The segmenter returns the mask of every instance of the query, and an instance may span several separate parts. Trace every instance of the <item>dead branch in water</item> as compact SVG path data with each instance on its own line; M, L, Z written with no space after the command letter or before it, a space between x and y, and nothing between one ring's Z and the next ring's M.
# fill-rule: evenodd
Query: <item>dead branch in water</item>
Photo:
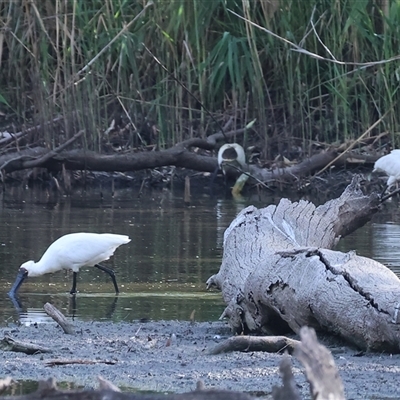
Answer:
M45 312L58 323L66 334L74 334L75 332L74 328L72 323L68 321L61 311L59 310L53 305L49 303L46 303L43 307Z

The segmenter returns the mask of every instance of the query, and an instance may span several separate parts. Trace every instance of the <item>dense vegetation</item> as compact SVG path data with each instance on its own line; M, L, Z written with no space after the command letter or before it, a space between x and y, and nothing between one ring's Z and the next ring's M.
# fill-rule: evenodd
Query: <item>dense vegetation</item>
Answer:
M64 118L60 132L49 125L31 138L55 146L81 129L85 129L87 146L100 151L105 134L114 118L117 130L123 131L131 147L157 144L161 149L190 137L204 137L219 130L231 117L234 121L230 128L241 128L255 118L254 132L266 151L296 146L308 150L314 141L339 142L357 138L375 122L384 116L374 133L385 132L396 143L400 121L398 88L400 77L399 59L391 60L400 54L400 4L394 0L321 0L317 2L292 0L155 0L153 4L145 0L57 0L11 1L1 0L0 5L0 123L5 128L12 121L15 129L48 121L60 115ZM304 52L299 47L324 58L320 59Z

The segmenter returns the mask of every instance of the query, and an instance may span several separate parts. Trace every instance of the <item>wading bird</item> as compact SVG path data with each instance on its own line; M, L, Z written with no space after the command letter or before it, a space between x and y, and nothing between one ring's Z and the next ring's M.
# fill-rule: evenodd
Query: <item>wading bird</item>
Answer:
M380 158L375 162L373 172L384 172L388 177L387 183L381 195L383 195L387 189L391 189L389 188L400 180L400 149L393 149L391 153L384 156Z
M245 152L242 146L236 143L228 143L221 146L218 152L217 161L218 165L214 171L211 177L210 186L210 193L213 197L213 187L214 181L220 169L223 173L225 177L229 168L234 169L241 171L247 171L248 168L246 163L246 159ZM248 174L241 174L237 181L240 181L234 188L232 192L233 193L237 191L239 193L248 178Z
M131 242L129 236L106 233L101 234L93 233L72 233L61 237L51 244L38 262L28 261L21 265L16 279L11 289L8 294L14 297L25 278L40 276L47 273L56 272L65 269L69 269L73 271L73 283L70 294L76 294L76 281L78 272L81 267L90 266L94 266L110 275L114 285L116 293L119 293L114 271L111 269L101 265L99 263L109 259L120 245Z
M238 170L242 172L246 172L247 168L245 152L242 146L236 143L230 144L225 144L219 149L218 156L218 168L222 170L223 174L226 175L226 173L229 168L233 168ZM232 195L235 197L239 196L245 184L249 177L248 173L243 173L237 178L236 182L231 191Z
M226 167L230 166L234 166L242 171L246 168L246 159L244 150L242 146L236 143L228 144L223 145L218 152L218 164L219 170L220 168L225 175L226 171Z

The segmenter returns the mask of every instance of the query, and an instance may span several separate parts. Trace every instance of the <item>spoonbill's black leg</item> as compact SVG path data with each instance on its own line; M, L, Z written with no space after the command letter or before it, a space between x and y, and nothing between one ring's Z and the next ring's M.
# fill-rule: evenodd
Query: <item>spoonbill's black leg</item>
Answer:
M73 284L71 289L70 292L71 295L75 295L76 293L77 276L77 272L73 272Z
M72 319L74 322L75 316L76 318L77 311L76 296L74 295L70 297L69 308L69 314L72 315Z
M111 278L113 282L116 294L117 293L119 293L119 289L116 281L115 272L111 269L106 267L99 264L95 264L95 268L96 267L101 270L107 273Z
M388 187L389 186L385 185L383 190L380 195L380 197L384 197L383 196L388 188Z
M119 297L117 292L106 314L106 318L111 319L115 312L117 304Z

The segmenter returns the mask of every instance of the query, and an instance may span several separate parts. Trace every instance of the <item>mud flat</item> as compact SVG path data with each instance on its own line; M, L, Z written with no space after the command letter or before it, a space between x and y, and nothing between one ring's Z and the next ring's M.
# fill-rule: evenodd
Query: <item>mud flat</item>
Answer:
M167 321L120 323L74 321L76 335L68 335L55 323L26 326L8 326L0 329L0 340L5 336L48 348L53 352L30 355L18 352L0 350L1 364L1 378L9 376L17 380L41 380L53 377L59 382L71 382L83 387L98 388L97 376L101 376L125 391L184 392L194 390L198 380L202 380L207 388L226 389L245 392L265 398L270 398L272 387L281 384L278 370L282 355L262 352L234 352L209 356L208 351L223 340L231 336L228 326L223 322L205 322ZM344 381L346 399L400 399L400 355L369 353L362 354L344 344L319 338L331 351ZM304 398L309 398L309 387L300 364L293 358L293 369L297 383Z

